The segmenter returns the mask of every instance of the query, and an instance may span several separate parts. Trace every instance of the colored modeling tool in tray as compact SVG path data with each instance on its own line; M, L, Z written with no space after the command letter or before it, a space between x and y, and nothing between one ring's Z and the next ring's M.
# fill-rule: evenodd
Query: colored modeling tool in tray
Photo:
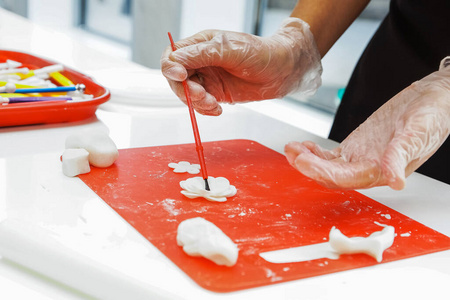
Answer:
M69 122L84 120L93 116L98 106L107 101L110 97L109 91L95 82L90 77L55 62L25 53L20 52L0 50L0 127L23 125Z

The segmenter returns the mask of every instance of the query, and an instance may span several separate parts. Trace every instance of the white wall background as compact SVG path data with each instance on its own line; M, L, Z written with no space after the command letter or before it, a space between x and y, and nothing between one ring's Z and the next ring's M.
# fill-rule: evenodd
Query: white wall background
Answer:
M209 29L217 29L244 32L251 32L253 20L253 12L256 8L257 1L253 0L232 0L222 1L200 0L182 0L181 27L180 35L182 38L190 36L202 30Z
M28 0L28 18L34 22L40 24L54 27L62 29L71 28L75 23L75 15L77 7L76 4L79 1L73 0Z

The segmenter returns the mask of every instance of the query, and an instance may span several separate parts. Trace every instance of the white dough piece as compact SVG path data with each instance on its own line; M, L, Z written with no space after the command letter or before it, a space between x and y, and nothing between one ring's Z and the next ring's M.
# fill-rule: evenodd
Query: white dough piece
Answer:
M84 131L68 136L65 142L65 149L80 148L84 149L89 152L89 163L94 166L103 168L111 166L115 161L118 157L119 153L117 148L115 144L111 138L105 133L101 131Z
M349 238L341 233L342 232L333 226L329 234L329 242L334 251L335 251L339 254L344 254L365 253L375 258L378 263L382 261L383 252L393 244L395 233L395 228L391 226L386 226L383 230L375 232L365 238L363 237L355 237Z
M225 202L227 199L227 197L231 197L235 195L237 191L236 187L230 184L230 183L225 177L219 177L215 178L210 176L208 178L208 183L210 191L205 190L205 180L201 177L193 177L179 183L182 189L181 193L187 197L192 199L195 198L202 197L210 201L221 202Z
M190 164L189 162L185 161L181 161L177 163L169 163L168 165L169 167L174 169L173 172L176 173L184 173L186 172L190 174L198 174L200 171L200 165L198 164Z
M76 175L88 173L90 172L90 167L88 159L89 153L84 149L66 149L62 156L62 168L64 175L71 177L78 176Z
M237 261L239 249L235 243L214 224L200 217L195 217L197 218L188 219L181 222L178 227L177 234L177 244L183 247L183 249L189 256L202 256L212 261L218 265L233 266Z

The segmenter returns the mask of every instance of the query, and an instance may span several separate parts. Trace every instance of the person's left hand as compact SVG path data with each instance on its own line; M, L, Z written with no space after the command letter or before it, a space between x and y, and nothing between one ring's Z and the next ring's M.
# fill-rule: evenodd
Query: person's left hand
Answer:
M448 137L450 130L450 66L444 68L442 63L440 70L414 83L392 98L375 112L343 141L340 146L330 151L321 148L313 142L292 142L285 146L285 154L290 164L304 174L326 187L340 189L359 189L387 185L396 190L402 190L405 185L405 179L435 153Z

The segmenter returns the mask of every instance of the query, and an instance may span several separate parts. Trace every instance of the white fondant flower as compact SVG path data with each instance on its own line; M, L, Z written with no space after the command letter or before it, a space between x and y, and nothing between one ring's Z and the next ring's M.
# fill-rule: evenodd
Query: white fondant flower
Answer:
M198 164L190 164L189 162L185 161L181 161L177 163L169 163L169 167L174 169L173 172L178 173L183 173L187 172L190 174L198 174L200 171L200 165Z
M184 195L189 198L195 198L202 197L210 201L223 202L227 200L227 197L231 197L235 195L237 191L235 186L231 185L227 179L223 177L219 177L215 178L210 176L208 179L208 183L210 191L205 190L205 183L203 177L194 177L180 182L180 185L183 190L180 192Z

